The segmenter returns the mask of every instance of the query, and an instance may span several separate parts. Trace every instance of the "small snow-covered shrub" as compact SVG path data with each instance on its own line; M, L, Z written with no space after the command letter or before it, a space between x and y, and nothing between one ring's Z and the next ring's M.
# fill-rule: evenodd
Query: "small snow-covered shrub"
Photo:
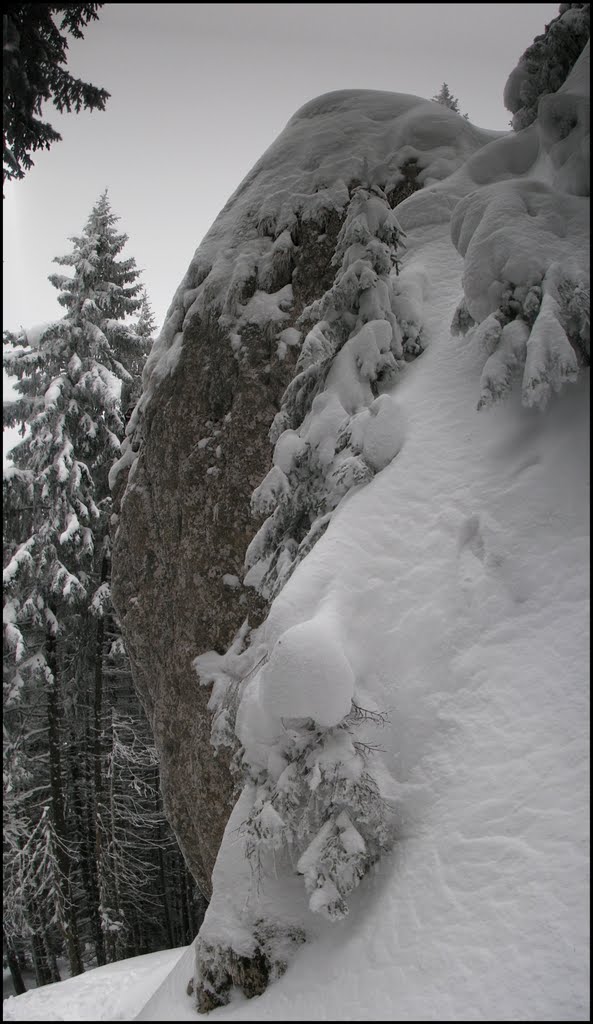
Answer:
M544 408L552 393L577 378L579 366L589 362L589 308L588 235L586 219L588 200L580 196L560 192L539 181L518 179L491 184L468 195L455 206L451 229L454 243L465 258L464 297L453 316L452 333L465 333L487 356L480 384L479 409L486 408L506 395L515 381L521 379L523 404Z
M324 729L311 719L286 721L286 730L274 751L275 764L281 773L254 773L255 797L251 813L243 827L247 854L258 872L265 854L285 850L294 868L303 878L311 910L331 919L339 919L348 913L347 898L379 856L389 848L392 837L391 810L381 794L373 772L373 750L357 738L357 728L365 712L354 705L348 715L335 727Z
M383 794L384 771L373 735L385 722L386 715L359 706L354 675L332 617L319 614L284 631L269 651L263 636L265 627L250 633L246 621L229 652L222 656L209 652L193 662L202 684L214 684L209 706L214 713L214 742L235 745L234 769L247 797L247 812L239 830L253 873L252 887L257 891L267 875L281 871L302 875L310 909L334 920L348 913L347 898L376 860L390 846L393 836L393 807Z
M560 14L526 52L507 83L504 102L515 113L513 128L530 127L519 135L499 140L488 147L488 177L480 160L468 163L477 183L488 182L459 201L452 214L451 231L454 244L465 259L463 283L464 297L454 314L452 333L467 333L487 356L480 382L479 410L506 396L514 381L521 379L523 405L544 408L553 392L577 378L580 366L590 364L589 317L590 296L589 217L589 4L561 4Z
M265 598L274 596L328 525L332 512L351 488L368 482L374 474L387 465L400 449L404 433L399 410L392 399L382 393L400 374L406 356L411 359L422 351L421 333L422 307L426 284L419 271L398 278L398 249L403 233L383 190L355 187L337 241L333 264L337 269L332 287L302 312L299 326L307 328L296 366L296 374L286 391L269 435L275 447L273 468L254 493L252 503L253 514L267 516L246 552L246 584L256 587Z
M263 994L268 984L283 975L295 951L305 940L305 934L297 927L285 928L280 931L267 921L260 919L254 923L252 946L248 955L239 953L231 948L209 943L200 937L196 945L196 959L199 981L195 991L198 1013L205 1013L229 1003L233 988L239 989L249 999ZM190 991L195 987L192 981Z

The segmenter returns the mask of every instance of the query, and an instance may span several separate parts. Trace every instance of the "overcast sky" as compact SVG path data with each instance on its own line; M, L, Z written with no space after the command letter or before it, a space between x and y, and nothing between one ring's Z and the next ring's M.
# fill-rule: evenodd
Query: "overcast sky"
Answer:
M63 141L35 156L35 166L22 181L6 185L4 205L4 326L13 330L56 318L64 313L46 276L56 269L51 260L71 250L68 236L80 232L98 195L108 186L113 209L130 240L123 254L137 258L159 325L197 245L234 189L298 108L316 95L342 88L372 88L432 97L445 80L472 122L490 129L507 129L510 115L502 107L502 89L519 56L558 11L558 4L107 4L86 30L85 40L70 42L69 71L111 92L106 111L59 117L52 105L46 108L48 118L63 135Z

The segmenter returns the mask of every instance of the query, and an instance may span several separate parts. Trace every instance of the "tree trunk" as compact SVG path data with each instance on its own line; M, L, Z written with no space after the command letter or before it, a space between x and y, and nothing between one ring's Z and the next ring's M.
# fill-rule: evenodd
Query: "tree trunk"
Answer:
M16 996L22 994L27 991L22 975L17 956L8 940L4 937L4 943L7 963L9 968Z
M76 816L80 838L80 867L84 892L87 899L89 919L93 945L98 967L106 964L104 941L99 912L99 897L97 885L97 872L94 858L95 850L88 827L89 823L84 807L92 798L92 790L93 780L89 765L90 758L87 751L80 751L71 760L71 772L73 787L73 808ZM83 773L79 770L81 761L83 766Z
M64 810L64 798L62 782L60 720L60 679L58 667L57 645L55 636L48 632L46 638L46 652L47 664L52 676L49 684L47 710L48 718L48 738L50 785L53 823L57 839L56 848L56 858L60 879L63 910L63 925L72 976L83 973L84 969L81 956L75 909L73 905L70 882L70 857L67 851L67 834ZM51 609L55 615L57 609Z
M165 919L167 941L170 948L175 948L175 942L167 890L166 875L164 859L163 840L162 834L163 830L162 822L159 819L157 844L158 848L158 864L160 883L162 891L163 906ZM162 812L160 805L159 776L158 765L155 769L155 812L158 817Z
M188 923L189 929L189 942L192 942L196 935L198 928L196 922L195 904L193 900L193 884L188 872L184 869L184 880L185 900L187 908Z
M93 825L94 831L95 876L98 905L102 901L105 888L105 881L102 877L105 865L104 836L103 831L104 827L103 818L106 812L103 801L104 777L103 706L103 673L105 622L103 615L98 618L94 646L93 718L92 723L93 759L93 795L94 817ZM101 555L100 584L106 583L109 573L109 560L104 548ZM113 960L110 940L102 933L101 943L103 963Z
M51 982L51 976L47 961L47 957L45 945L40 935L37 932L32 935L31 942L32 956L36 982L36 987L41 987Z

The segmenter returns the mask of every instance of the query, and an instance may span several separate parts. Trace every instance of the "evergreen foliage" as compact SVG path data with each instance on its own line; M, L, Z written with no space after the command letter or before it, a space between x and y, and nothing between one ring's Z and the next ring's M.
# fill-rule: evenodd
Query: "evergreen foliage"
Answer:
M513 115L511 126L516 131L526 128L534 121L537 115L539 101L542 96L556 92L564 83L590 37L590 3L562 3L559 8L559 15L548 24L542 34L538 35L521 57L519 63L509 77L505 87L504 98L505 106Z
M59 112L86 109L104 109L109 93L70 75L64 66L67 60L68 33L78 39L83 38L83 30L91 20L98 20L97 11L103 3L54 5L25 3L6 5L3 14L4 87L3 96L4 140L3 155L3 180L22 179L33 164L31 153L43 148L47 149L62 137L51 125L40 118L43 102L51 100Z
M380 855L388 849L392 839L391 811L381 794L373 772L373 749L357 737L358 727L366 712L354 705L350 714L336 728L322 729L311 720L293 721L273 753L277 762L286 766L278 777L252 769L250 776L255 788L254 802L248 819L243 826L247 855L258 870L266 855L285 850L295 870L303 877L310 909L334 921L348 915L347 898ZM380 724L383 716L375 715L373 720Z
M398 249L404 235L382 189L374 185L372 189L354 188L333 260L337 275L330 289L302 313L298 326L309 327L296 366L296 375L288 386L269 435L275 446L274 467L252 496L253 514L267 516L246 552L247 581L267 597L277 593L297 565L323 533L337 504L352 487L366 482L396 454L396 448L384 454L375 451L369 442L374 426L393 414L391 399L381 394L394 380L405 361L421 352L417 329L404 337L396 316L399 300L391 274L399 269Z
M17 378L18 398L5 408L5 423L20 426L25 438L11 451L12 464L4 473L4 688L5 940L14 977L19 958L34 965L38 985L57 979L57 956L67 955L71 975L88 966L191 940L197 926L197 909L186 905L187 874L164 818L158 787L158 768L149 728L134 693L129 665L110 600L111 545L108 527L112 508L107 476L118 454L124 432L123 396L133 399L151 341L152 313L134 261L121 255L128 236L119 233L105 192L96 203L81 235L72 239L73 251L55 261L73 270L73 276L54 274L50 277L67 312L63 318L36 331L6 335L5 369ZM180 914L171 908L180 899Z
M439 92L439 93L432 97L433 101L438 103L459 114L461 113L458 99L453 96L450 91L447 83L443 83ZM462 115L468 120L468 114Z
M577 378L579 365L588 365L590 360L589 320L590 316L590 287L584 276L571 276L557 263L552 263L540 284L505 288L501 306L477 325L473 322L464 299L455 312L452 325L452 334L470 334L472 343L480 348L487 356L481 377L478 410L487 408L507 397L514 383L520 381L523 405L545 408L552 394Z

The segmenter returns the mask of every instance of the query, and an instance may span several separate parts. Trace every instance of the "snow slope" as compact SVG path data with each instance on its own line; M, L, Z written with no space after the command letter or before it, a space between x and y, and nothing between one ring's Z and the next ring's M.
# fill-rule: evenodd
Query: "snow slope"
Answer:
M397 780L397 840L394 850L352 895L350 917L339 923L310 922L318 938L299 949L284 976L253 1002L240 998L210 1016L223 1020L588 1020L588 725L588 374L551 401L546 414L522 407L515 393L507 404L478 414L475 403L483 356L464 339L451 337L448 326L461 293L462 261L451 244L448 224L409 229L407 264L422 263L431 282L425 354L407 367L396 393L406 426L401 453L369 485L345 499L324 535L276 599L273 614L284 630L313 616L321 606L331 606L344 626L345 653L356 674L390 718L379 738L387 768ZM118 965L7 1002L6 1020L83 1019L72 988L126 969ZM188 956L184 979L162 985L137 1020L195 1020L185 985L192 971ZM118 1005L95 995L96 1020L130 1019L141 1007L140 993L126 984L127 999Z
M283 979L254 1004L213 1012L215 1018L312 1020L515 1019L562 1020L587 1019L587 977L588 625L588 414L587 377L555 401L546 416L520 407L518 397L486 414L476 412L474 399L482 358L464 341L451 339L446 328L459 294L461 267L444 230L418 232L413 258L422 260L433 283L429 347L396 388L407 429L403 447L392 464L340 508L328 530L277 598L271 613L278 633L330 606L343 625L344 650L357 680L363 680L376 706L389 712L390 721L379 737L386 766L397 782L398 834L393 858L355 895L349 920L325 927L306 921L319 940L300 951Z
M3 1000L3 1020L48 1021L119 1021L132 1020L139 1007L147 999L147 993L156 989L171 972L172 968L185 952L182 948L143 955L89 971L82 975L29 991L23 995Z
M565 218L567 194L585 210L583 147L585 124L580 83L589 51L564 91L546 102L549 115L569 103L573 127L559 138L537 123L519 136L494 140L474 156L475 141L414 98L340 92L306 105L262 160L271 182L281 179L282 164L303 151L308 119L333 138L333 126L365 125L374 145L387 136L386 157L397 143L384 125L413 116L431 172L423 189L397 209L407 236L401 276L421 293L424 353L403 367L390 397L396 408L394 457L363 487L352 489L339 504L326 531L276 596L260 636L271 658L243 689L236 729L253 766L271 748L282 716L306 715L331 728L354 699L388 717L371 739L380 745L385 791L394 807L395 844L349 896L350 916L332 923L313 911L300 878L268 877L254 886L240 829L254 797L247 784L228 824L213 878L214 895L201 934L210 944L249 955L258 916L305 930L309 941L291 952L287 972L254 1001L235 993L230 1004L209 1014L215 1020L588 1020L588 924L589 372L584 366L548 384L545 413L505 384L506 402L476 410L486 358L494 353L482 323L465 337L450 334L450 324L464 294L476 319L486 324L503 302L506 278L498 276L513 248L514 210L498 200L508 194L546 195L546 224L533 227L543 261L526 287L547 275L561 236L564 255L576 254L575 282L585 281L583 233ZM6 1020L80 1020L81 998L94 1003L95 1019L195 1020L193 1001L185 992L195 961L191 946L152 995L132 984L133 961L7 1001ZM231 225L224 210L205 243L202 293L182 285L148 374L145 403L181 344L176 306L210 300L222 310L234 286L221 237L259 259L264 236L247 229L255 171L236 192L239 214ZM107 977L111 991L120 978L127 988L124 1002L99 1001L94 983ZM340 143L327 156L338 205ZM273 191L269 217L283 221L285 196ZM458 240L484 229L477 255ZM303 642L309 671L303 681L295 652ZM311 654L323 654L325 691ZM481 264L475 295L471 274ZM324 173L308 189L316 196ZM515 261L521 276L528 256Z

